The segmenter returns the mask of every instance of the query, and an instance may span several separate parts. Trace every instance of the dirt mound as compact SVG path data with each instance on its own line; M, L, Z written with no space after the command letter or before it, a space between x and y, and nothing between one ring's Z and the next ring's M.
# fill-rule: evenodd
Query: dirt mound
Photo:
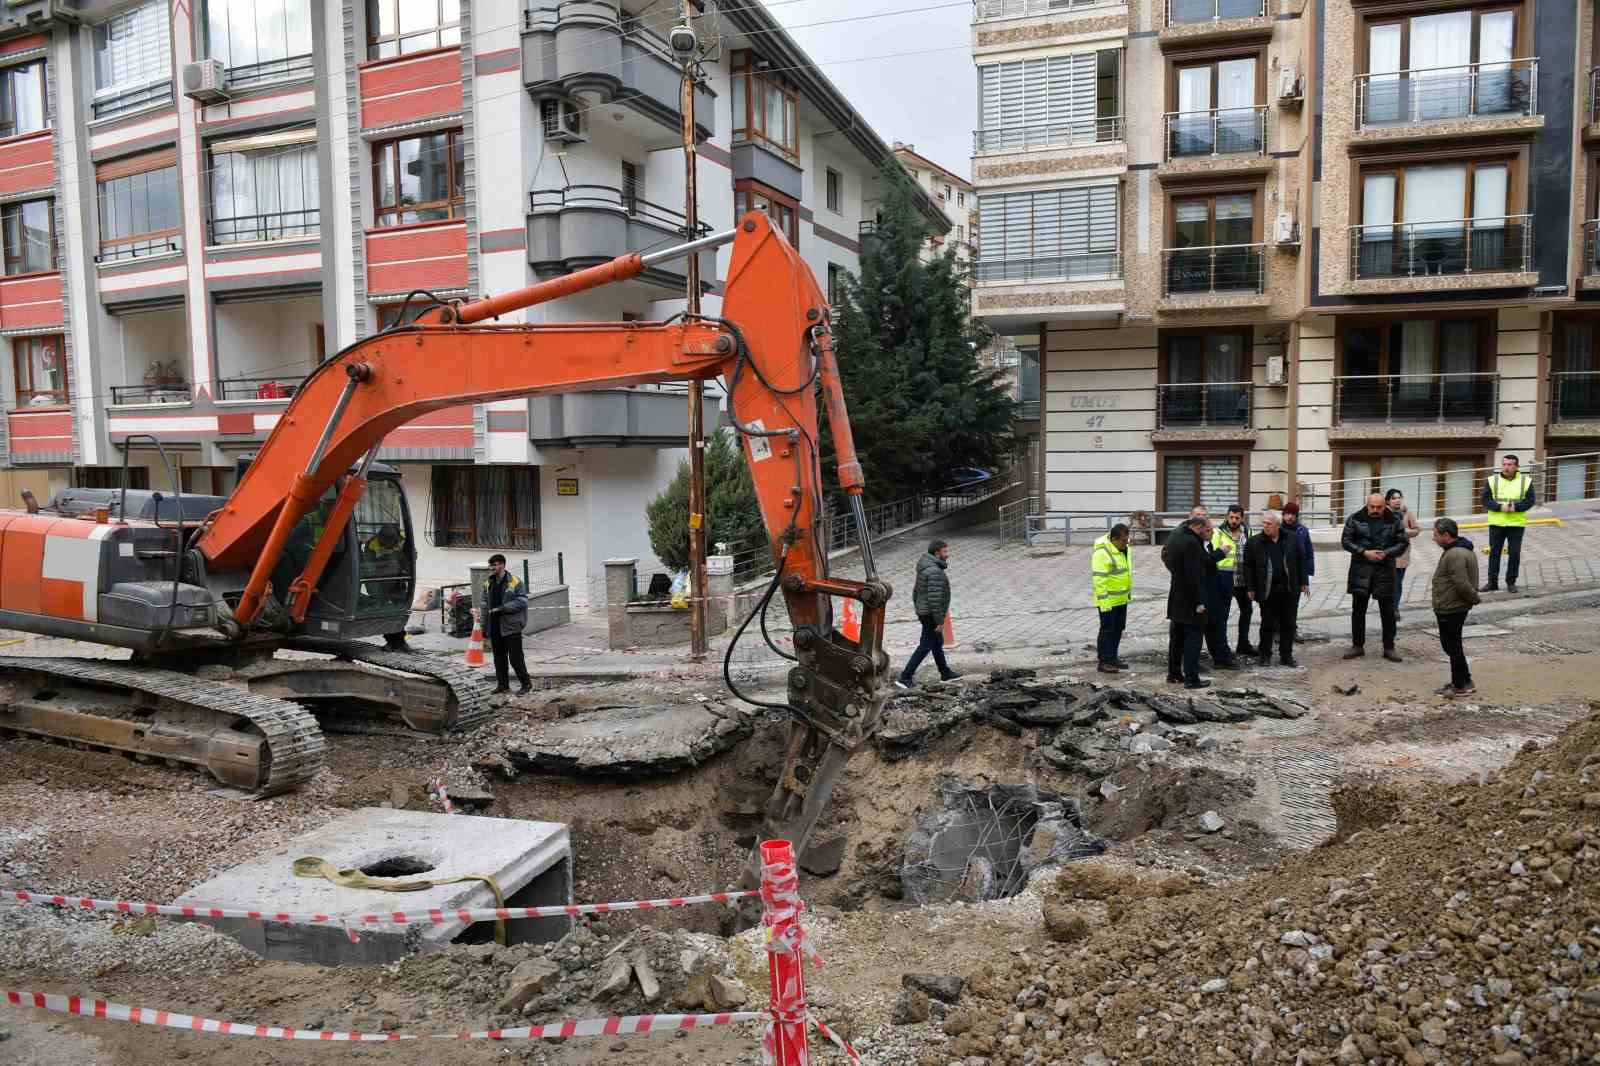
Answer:
M1112 787L1105 790L1100 782L1088 791L1083 801L1084 820L1091 831L1112 840L1125 841L1157 829L1189 829L1206 810L1222 810L1252 796L1256 784L1251 779L1230 775L1207 766L1146 766L1130 765L1104 779Z
M952 1030L946 1059L978 1055L999 1066L1038 1062L1241 1063L1489 1063L1495 1065L1589 1061L1600 1052L1600 829L1600 714L1543 750L1527 744L1503 773L1478 783L1432 786L1346 805L1362 824L1341 841L1282 862L1273 874L1171 898L1109 898L1102 918L1093 899L1078 903L1091 933L1079 943L1049 944L967 977L974 996ZM1095 875L1068 867L1065 894ZM1084 895L1097 896L1108 886L1091 882Z

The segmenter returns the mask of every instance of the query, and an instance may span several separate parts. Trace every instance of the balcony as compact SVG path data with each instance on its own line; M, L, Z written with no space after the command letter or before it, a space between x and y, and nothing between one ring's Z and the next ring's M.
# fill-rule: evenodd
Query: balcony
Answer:
M116 241L103 241L101 251L93 257L95 263L102 264L167 255L182 250L182 235L176 231Z
M303 375L290 375L245 376L220 379L217 383L217 400L225 402L260 401L277 401L292 398L303 379Z
M1219 382L1209 383L1162 384L1158 386L1158 403L1156 415L1156 430L1187 429L1242 429L1250 426L1251 382Z
M1019 259L981 260L974 264L974 274L977 284L1010 284L1043 281L1064 281L1068 282L1118 280L1122 278L1122 260L1119 252L1104 252Z
M609 389L533 397L529 399L529 438L538 447L684 447L688 434L688 413L685 389ZM721 400L713 394L703 399L705 424L715 425Z
M227 86L234 90L248 90L258 86L286 81L312 78L314 73L313 56L308 54L265 60L255 63L227 67Z
M1188 112L1170 112L1165 115L1165 147L1167 160L1201 157L1236 156L1261 156L1265 153L1267 108L1264 104L1249 107L1216 109Z
M1532 255L1533 231L1530 214L1503 217L1349 227L1350 275L1357 280L1526 273L1533 270Z
M1600 220L1589 220L1584 223L1584 240L1580 276L1587 278L1600 276Z
M1538 58L1357 75L1355 79L1356 129L1361 131L1473 119L1505 119L1536 115Z
M683 214L610 186L578 185L562 189L531 191L528 225L529 260L536 273L546 278L602 263L627 252L660 247L690 239ZM654 266L640 276L643 282L682 293L686 278L684 259ZM715 251L700 254L701 278L709 280L715 277ZM710 229L702 223L693 236L705 236Z
M1003 127L974 131L974 154L1035 150L1120 142L1124 138L1122 116L1108 116L1064 122Z
M125 406L180 404L189 404L193 397L192 387L186 383L146 384L110 386L110 405L114 407Z
M1124 6L1124 0L975 0L975 20L979 22L1028 17L1042 15L1056 15L1108 7Z
M1265 291L1265 244L1232 245L1163 249L1163 297L1238 295L1263 295Z
M1167 0L1166 19L1168 25L1189 25L1216 22L1224 20L1262 18L1266 15L1266 0Z
M1493 423L1497 413L1499 378L1497 373L1472 372L1468 373L1365 375L1334 377L1334 425L1357 424L1389 426Z
M299 210L210 219L208 225L208 243L212 245L318 237L320 213L317 207Z
M531 7L524 11L522 58L524 85L537 97L563 96L571 98L584 93L588 110L611 101L627 107L645 120L637 129L626 123L620 128L644 140L649 149L672 147L681 143L681 71L666 42L608 0L566 0L553 6ZM698 135L703 139L715 135L716 95L702 85L696 88L695 116Z
M1588 423L1593 424L1600 423L1600 372L1558 372L1550 375L1550 420L1552 424Z
M92 119L97 120L171 104L173 100L173 80L169 77L160 81L126 90L95 95L92 101Z
M1590 69L1588 77L1588 108L1586 120L1591 127L1600 124L1600 67Z

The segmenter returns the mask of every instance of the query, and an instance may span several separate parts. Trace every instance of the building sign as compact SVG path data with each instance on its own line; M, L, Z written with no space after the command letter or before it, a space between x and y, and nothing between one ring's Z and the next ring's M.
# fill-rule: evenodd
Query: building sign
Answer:
M575 478L556 478L557 496L579 496L579 479Z

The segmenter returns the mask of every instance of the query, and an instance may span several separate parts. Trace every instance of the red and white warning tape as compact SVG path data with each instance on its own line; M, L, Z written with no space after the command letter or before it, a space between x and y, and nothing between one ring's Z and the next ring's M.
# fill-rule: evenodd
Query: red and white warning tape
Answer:
M565 1020L546 1024L448 1033L364 1032L253 1024L121 1004L107 1000L7 989L0 991L9 1005L99 1019L224 1035L320 1042L386 1042L432 1040L501 1040L623 1036L721 1026L770 1020L768 1012L752 1011L711 1014L658 1014ZM854 1048L821 1022L811 1018L812 1025L857 1064L862 1060Z
M14 890L0 890L0 900L83 910L196 918L260 920L287 924L310 925L322 924L359 926L462 923L603 914L626 911L667 909L706 904L720 904L760 896L759 890L740 890L661 899L531 907L434 909L410 912L401 911L351 916L105 900Z

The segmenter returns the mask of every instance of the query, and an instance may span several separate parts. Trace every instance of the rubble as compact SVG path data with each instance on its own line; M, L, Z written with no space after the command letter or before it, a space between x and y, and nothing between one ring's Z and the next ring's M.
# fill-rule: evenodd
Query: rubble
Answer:
M512 771L626 777L668 774L687 770L751 735L751 719L729 702L687 702L640 707L602 707L583 711L560 720L530 723L504 745L504 760Z

